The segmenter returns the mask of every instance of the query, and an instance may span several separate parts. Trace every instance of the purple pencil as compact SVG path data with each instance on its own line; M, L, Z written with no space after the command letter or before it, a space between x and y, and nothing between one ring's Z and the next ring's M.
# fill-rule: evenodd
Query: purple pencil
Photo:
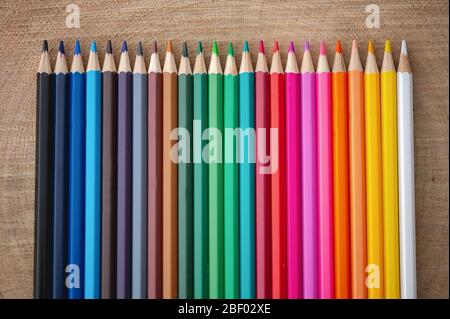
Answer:
M309 48L309 43L305 41L304 53L301 68L301 149L302 158L301 160L302 190L302 228L303 295L304 299L313 299L318 298L318 254L317 191L317 170L316 111L316 76Z
M122 42L121 56L118 71L118 168L117 183L118 187L117 196L118 201L117 210L117 299L125 299L131 297L131 195L131 176L132 172L131 167L132 119L132 75L126 41Z

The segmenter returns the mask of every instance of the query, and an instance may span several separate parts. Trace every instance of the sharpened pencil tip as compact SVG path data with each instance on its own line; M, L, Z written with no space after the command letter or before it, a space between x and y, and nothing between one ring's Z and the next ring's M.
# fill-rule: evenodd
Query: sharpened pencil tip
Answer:
M357 44L356 40L352 40L352 51L357 50Z
M386 40L385 45L385 52L390 53L391 51L390 40Z
M234 51L232 42L229 42L228 51L228 55L229 55L233 57L234 55Z
M278 41L276 41L274 42L273 53L275 53L279 51L279 46Z
M182 47L182 51L181 53L183 57L188 57L189 55L188 56L188 51L187 42L183 42Z
M42 51L43 52L48 51L48 42L47 40L43 40Z
M94 41L92 41L90 47L90 51L96 53L97 51L96 42Z
M143 49L141 41L138 41L136 50L136 54L139 56L143 56L144 55L143 53Z
M247 40L245 40L244 43L243 48L243 52L249 52L249 45Z
M81 54L81 47L80 42L77 38L75 45L74 52L75 55L77 55Z
M405 55L407 55L408 54L407 49L406 41L404 40L402 40L401 49L401 53Z
M169 40L167 44L166 52L168 52L172 53L173 49L173 47L172 40Z
M218 49L217 41L215 40L214 39L213 44L212 53L216 55L217 55L219 54Z
M340 40L337 40L336 45L336 53L342 53L342 48Z
M199 54L203 52L203 50L202 41L198 41L197 46L196 53Z
M305 51L309 51L310 49L310 45L308 41L305 41L304 48Z
M260 40L259 45L259 52L263 54L265 54L265 49L263 40Z
M290 41L289 48L288 47L288 52L296 53L295 52L294 42L292 41Z
M121 51L123 53L128 51L127 43L125 40L122 42Z
M64 42L62 41L60 41L59 46L59 50L58 48L59 53L64 54L65 54L64 46Z
M159 52L158 51L157 41L154 41L153 45L153 49L152 54L155 53Z
M112 54L112 44L111 40L108 40L106 46L106 53L108 54Z
M373 42L371 41L369 41L368 46L368 53L372 53L373 55L374 51Z
M326 48L325 43L326 42L322 41L320 43L320 55L326 55Z

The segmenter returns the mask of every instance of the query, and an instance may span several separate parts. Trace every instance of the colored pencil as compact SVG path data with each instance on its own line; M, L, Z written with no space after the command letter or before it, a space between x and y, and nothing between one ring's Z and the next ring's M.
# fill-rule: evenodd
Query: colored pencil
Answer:
M148 70L148 260L147 258L148 266L148 298L153 299L158 299L162 298L162 186L163 182L162 165L162 83L162 72L158 52L158 48L155 40L153 47Z
M309 42L305 42L304 52L301 69L301 134L301 152L302 156L301 163L302 189L302 245L303 297L306 299L313 299L318 297L318 247L317 240L318 236L317 201L317 148L316 125L316 76L310 52Z
M266 154L270 154L270 77L265 54L264 42L261 40L259 44L259 49L257 61L255 69L255 123L257 132L256 139L256 186L255 190L256 214L256 298L261 299L266 299L271 298L272 294L271 268L271 234L270 230L271 224L271 203L270 166L271 162L266 160Z
M183 148L180 154L180 161L178 167L178 267L178 297L181 299L193 299L193 196L193 176L191 160L192 148L190 141L185 141L192 136L193 112L192 72L189 59L187 44L185 41L182 47L181 57L178 74L178 124L179 130L183 130L186 134L179 134Z
M281 61L278 42L275 42L273 52L270 74L270 124L271 122L270 144L271 156L273 156L273 172L271 175L271 208L272 214L271 218L272 230L272 298L277 299L283 299L287 297L287 251L286 200L286 189L285 185L286 179L285 162L286 164L285 153L285 77Z
M36 167L35 223L36 227L35 236L35 249L34 253L35 257L34 282L34 298L52 298L52 259L51 194L52 140L52 96L53 92L52 83L52 73L48 51L48 41L44 40L38 69L36 79L37 96L36 100L37 110L37 120Z
M217 44L214 40L210 64L208 72L209 108L209 141L215 141L209 144L209 297L215 299L224 297L224 227L223 208L224 204L223 179L223 162L221 157L222 151L222 146L216 141L220 138L219 134L223 134L223 73L219 58Z
M80 299L84 297L84 203L85 194L84 192L85 186L85 130L86 110L85 103L86 101L85 72L82 59L79 40L77 40L75 45L73 58L70 73L70 113L69 118L70 122L69 137L69 188L68 211L68 256L67 265L76 265L79 271L72 270L72 274L78 274L78 280L70 281L71 285L67 287L68 291L67 296L71 299Z
M53 156L52 189L53 187L52 202L53 242L53 266L52 270L53 278L52 282L53 286L53 299L60 299L65 297L65 279L66 275L65 270L66 265L67 221L68 179L68 118L69 120L68 107L69 96L68 87L68 71L63 40L59 45L54 72L54 111Z
M85 299L100 298L100 272L101 210L101 128L101 115L102 101L101 72L99 64L97 50L95 40L91 44L89 58L86 70L86 149L85 208Z
M366 241L366 196L365 191L366 187L365 180L365 159L364 94L364 75L356 43L354 40L348 69L348 101L349 123L349 167L350 207L351 267L351 284L352 298L367 299L367 288L365 283L366 275L365 269L367 264Z
M239 71L239 126L243 132L241 136L239 145L240 149L239 180L239 204L240 264L240 298L251 299L255 298L255 282L256 278L255 269L255 146L254 131L255 127L254 78L254 73L249 50L248 41L244 42L241 64ZM246 132L250 133L246 139Z
M382 204L381 139L380 106L380 80L378 68L374 54L373 42L369 41L364 79L365 97L365 136L366 158L366 195L367 227L367 265L366 269L367 275L366 283L368 288L368 297L372 299L384 298L383 263L383 233Z
M416 257L415 224L414 168L413 97L413 77L409 61L406 42L402 41L397 77L397 95L398 147L398 168L399 202L399 223L400 245L400 268L401 298L406 299L413 299L417 298L416 285Z
M132 267L131 263L132 237L131 233L132 229L132 169L132 155L131 151L132 143L132 85L133 75L131 69L129 58L127 43L123 40L121 50L121 55L118 70L118 143L117 149L118 153L117 166L117 272L117 299L126 299L131 297L131 277Z
M334 195L333 199L334 215L334 256L335 298L340 299L347 299L351 297L351 278L350 255L350 226L349 203L349 194L348 139L348 99L347 76L342 49L340 41L337 41L332 73L332 108L333 130L333 191Z
M177 203L177 167L170 155L172 147L175 143L171 139L171 131L177 127L177 114L178 110L177 105L177 73L171 41L169 40L166 51L166 56L163 71L163 139L162 145L163 183L163 245L163 298L168 299L172 299L177 297L177 288L178 284L177 279L178 274L177 269Z
M334 299L334 278L333 215L333 157L332 124L332 106L331 75L327 57L325 43L321 40L319 58L317 68L317 162L318 168L317 172L318 192L318 227L319 235L318 239L319 249L318 255L319 295L321 299Z
M107 41L106 50L103 64L102 75L102 92L103 96L102 103L103 108L102 113L102 215L101 266L101 295L102 299L111 299L116 297L116 251L117 247L116 242L117 220L117 72L114 60L111 41Z
M239 166L236 158L237 154L236 149L238 137L231 133L239 126L239 78L236 65L232 43L230 41L224 73L224 98L223 102L224 124L224 199L224 240L224 297L228 299L239 298L239 195Z
M132 298L137 299L142 299L147 297L147 193L147 157L148 153L147 146L147 122L148 118L147 111L148 103L147 99L148 79L144 58L144 54L141 41L137 43L136 56L133 72L133 83L132 134Z
M193 142L193 157L194 163L193 167L194 183L194 193L193 197L194 215L194 298L208 298L208 194L208 164L204 162L202 155L207 142L201 138L203 132L208 126L208 76L204 59L202 44L199 40L197 48L197 52L193 73L193 117L195 122L193 130L194 141Z
M381 113L382 159L383 219L384 264L385 286L384 285L385 298L394 299L400 298L400 280L399 257L399 238L398 229L399 225L398 204L398 177L397 154L397 102L396 71L395 69L389 40L386 40L384 57L380 74L381 98Z
M301 250L301 193L300 189L301 183L301 173L299 164L301 160L300 145L301 124L300 121L300 74L295 54L294 43L291 41L289 46L285 72L286 82L286 190L287 212L287 296L291 299L298 299L302 297L302 279Z

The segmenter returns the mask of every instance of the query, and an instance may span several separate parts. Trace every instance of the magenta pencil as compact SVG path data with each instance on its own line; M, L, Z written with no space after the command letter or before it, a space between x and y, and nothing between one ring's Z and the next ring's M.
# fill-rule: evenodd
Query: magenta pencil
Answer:
M317 159L318 168L317 170L318 196L318 240L318 270L319 298L324 299L330 299L334 298L334 279L333 256L333 199L332 166L332 119L331 96L331 76L324 42L320 43L320 53L317 68Z
M301 268L301 193L300 188L301 182L300 161L301 159L300 150L300 75L298 65L296 60L293 42L291 40L289 48L285 72L286 124L286 173L287 218L287 227L288 245L287 252L288 298L293 299L297 299L302 297L301 280L302 275Z
M306 299L313 299L318 298L318 234L317 211L317 160L316 119L316 76L309 48L309 43L305 41L305 47L301 69L301 147L302 203L302 241L303 259L303 297Z

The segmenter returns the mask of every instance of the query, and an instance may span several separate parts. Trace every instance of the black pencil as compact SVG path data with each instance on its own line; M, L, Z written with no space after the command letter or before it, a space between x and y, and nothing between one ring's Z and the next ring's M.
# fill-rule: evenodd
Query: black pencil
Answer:
M52 294L52 264L51 233L52 229L51 224L51 173L52 163L51 159L52 145L52 129L51 125L52 103L52 73L50 65L48 50L48 43L44 39L41 56L37 76L37 98L36 103L37 107L36 158L36 171L35 226L35 258L34 281L34 298L51 298Z

